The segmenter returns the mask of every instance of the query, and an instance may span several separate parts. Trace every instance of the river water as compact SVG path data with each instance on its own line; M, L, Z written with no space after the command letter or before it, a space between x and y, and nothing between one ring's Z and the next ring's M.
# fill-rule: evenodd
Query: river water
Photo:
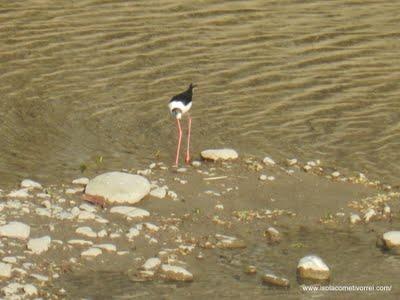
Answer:
M0 173L3 184L28 176L47 181L75 176L82 165L90 168L100 162L105 169L131 167L158 157L172 163L177 129L167 110L167 102L171 96L185 89L190 82L198 84L192 109L193 123L193 151L197 153L204 148L230 146L243 153L261 155L268 154L277 159L297 157L303 160L319 158L327 164L348 170L368 172L371 177L395 183L400 173L399 161L400 97L400 2L362 0L300 1L289 0L271 1L118 1L92 0L70 1L27 0L23 1L1 1L0 9Z

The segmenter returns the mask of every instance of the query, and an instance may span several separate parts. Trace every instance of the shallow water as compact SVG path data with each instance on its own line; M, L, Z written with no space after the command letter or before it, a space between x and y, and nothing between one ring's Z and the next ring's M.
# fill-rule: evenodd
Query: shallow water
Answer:
M105 1L101 0L61 1L32 0L28 1L3 1L0 5L0 150L0 168L2 182L14 182L18 178L26 176L52 181L78 174L81 163L92 169L101 156L103 168L120 168L151 160L158 153L164 158L172 161L176 130L166 108L168 99L192 82L199 84L192 112L194 119L194 153L208 147L231 146L243 152L255 154L269 154L277 158L296 157L303 159L322 159L329 164L357 171L367 171L374 177L394 182L400 174L400 167L393 162L399 160L400 64L398 58L400 47L400 1L230 1Z
M400 64L399 60L400 42L400 2L387 0L273 1L122 1L92 0L70 1L27 0L0 2L0 176L2 185L14 184L23 177L31 177L45 183L70 180L80 174L80 167L86 166L88 175L104 170L137 167L158 158L172 163L176 137L175 126L167 110L167 102L171 96L183 90L191 82L198 84L193 107L193 150L195 154L207 147L230 146L244 153L262 156L268 154L277 160L295 156L303 160L320 158L326 165L336 166L341 170L366 172L370 177L396 184L400 169L396 162L400 159ZM112 290L119 290L116 299L130 298L134 290L137 298L156 298L160 295L174 299L204 296L204 292L223 297L262 298L266 295L290 298L309 298L310 294L302 295L297 288L284 292L267 288L254 279L244 277L241 265L235 267L221 263L192 266L201 275L190 286L159 283L133 284L126 275L106 272L85 274L71 279L70 285L74 298L83 295L99 299ZM364 284L376 280L378 274L386 272L385 283L391 284L399 261L377 251L371 241L354 243L354 233L331 232L333 239L321 239L321 232L312 232L308 237L314 246L295 253L281 267L283 274L291 274L291 282L296 282L293 273L298 258L310 251L324 251L326 261L336 269L335 283L350 282ZM249 260L271 267L274 259L283 254L272 252L270 261L264 255L269 249L253 246L247 253ZM349 256L340 261L335 250L339 247L347 248ZM371 254L376 272L363 274L364 264L371 264ZM357 265L348 270L348 264L358 255ZM210 288L210 280L201 280L211 274L216 280ZM307 243L297 236L288 241Z

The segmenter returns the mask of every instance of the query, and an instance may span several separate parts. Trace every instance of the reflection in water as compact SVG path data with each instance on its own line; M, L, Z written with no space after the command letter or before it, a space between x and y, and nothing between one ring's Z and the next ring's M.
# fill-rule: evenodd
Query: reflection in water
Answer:
M295 156L305 160L319 158L328 163L352 170L367 171L374 177L381 177L392 182L400 173L399 166L390 162L399 160L400 65L398 61L400 31L398 26L400 1L233 1L228 3L217 1L123 1L83 0L78 2L64 1L31 1L5 1L0 8L0 96L0 171L3 182L14 182L20 176L38 177L51 182L58 178L67 178L77 175L81 164L93 165L99 155L104 157L102 168L130 167L142 162L149 162L159 150L161 159L172 162L175 129L166 108L169 97L192 81L199 85L193 106L195 150L224 145L232 146L245 153L272 155L278 159Z

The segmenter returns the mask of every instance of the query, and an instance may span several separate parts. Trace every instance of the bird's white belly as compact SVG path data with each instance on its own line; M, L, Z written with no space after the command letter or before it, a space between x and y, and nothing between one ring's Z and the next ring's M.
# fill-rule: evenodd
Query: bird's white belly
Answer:
M192 103L191 101L188 105L184 105L181 101L173 101L168 104L168 106L171 113L174 109L179 109L182 113L183 114L189 111L192 105Z

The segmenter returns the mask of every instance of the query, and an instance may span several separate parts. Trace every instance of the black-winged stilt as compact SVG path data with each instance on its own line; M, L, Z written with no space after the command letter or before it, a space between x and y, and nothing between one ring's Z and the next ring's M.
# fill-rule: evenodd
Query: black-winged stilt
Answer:
M181 126L180 121L183 115L189 111L192 105L192 100L193 90L196 86L191 83L186 91L172 97L168 105L171 115L177 120L178 134L178 141L176 154L175 165L178 165L180 149L182 137L182 130ZM187 146L186 157L185 159L186 163L190 163L190 140L191 124L192 120L190 115L188 113L188 125Z

